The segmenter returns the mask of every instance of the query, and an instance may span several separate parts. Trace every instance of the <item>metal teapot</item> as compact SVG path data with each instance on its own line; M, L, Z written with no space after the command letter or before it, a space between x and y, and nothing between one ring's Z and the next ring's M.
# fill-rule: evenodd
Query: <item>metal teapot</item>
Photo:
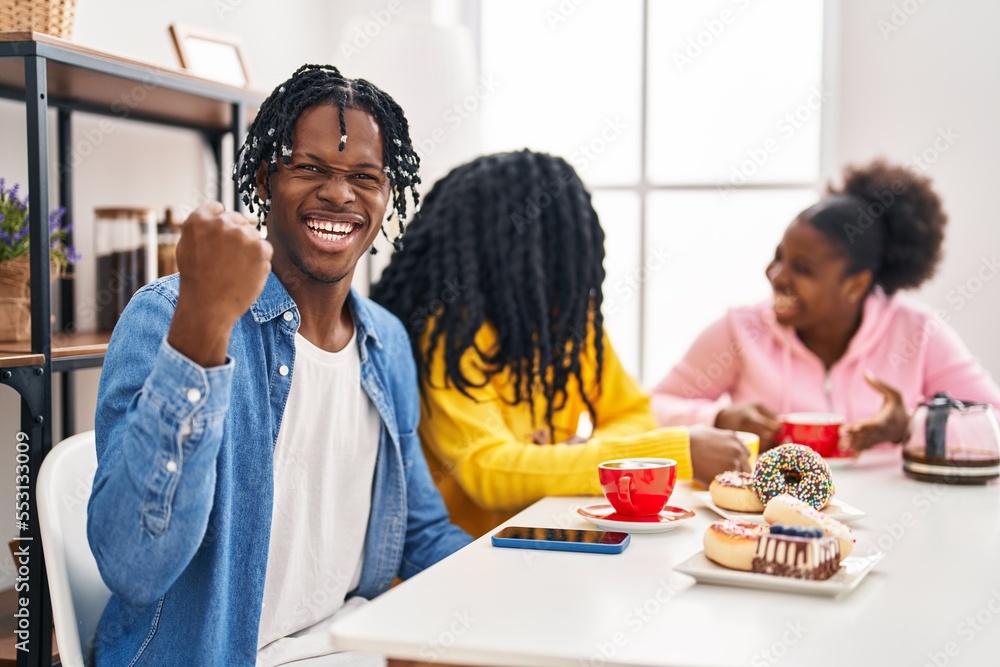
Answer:
M903 469L906 474L918 480L954 484L981 484L1000 477L1000 429L991 404L958 401L945 392L939 392L933 398L918 405L911 419L909 438L903 449Z

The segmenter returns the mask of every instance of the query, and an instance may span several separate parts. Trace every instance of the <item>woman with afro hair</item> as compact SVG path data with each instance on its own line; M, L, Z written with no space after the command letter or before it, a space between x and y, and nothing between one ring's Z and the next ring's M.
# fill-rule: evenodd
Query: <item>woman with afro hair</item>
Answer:
M840 448L856 453L882 442L902 443L908 435L909 412L922 400L944 390L959 399L1000 404L1000 390L973 357L954 331L930 310L897 296L900 290L917 287L932 276L941 256L946 216L928 178L880 160L861 168L847 168L842 188L829 188L827 196L798 215L787 228L766 271L774 297L758 305L733 309L702 333L685 356L655 388L651 402L662 425L709 423L717 427L755 432L761 437L761 451L773 446L781 413L826 411L844 415Z
M409 331L423 396L419 432L437 485L455 523L479 536L526 506L547 495L599 495L598 462L625 457L664 457L678 460L678 476L710 481L719 471L748 469L748 450L734 434L710 427L658 428L647 397L623 369L606 336L601 313L605 237L587 191L571 167L561 158L527 151L484 156L459 167L435 184L408 228L402 245L372 291L372 298L399 317Z

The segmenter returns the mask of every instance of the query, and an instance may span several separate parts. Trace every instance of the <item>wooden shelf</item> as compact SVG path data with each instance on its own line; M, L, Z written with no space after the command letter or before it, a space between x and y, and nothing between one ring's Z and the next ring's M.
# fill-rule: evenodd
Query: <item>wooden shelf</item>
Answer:
M106 352L111 333L77 333L69 334L55 332L52 336L52 357L54 365L58 359L63 362L63 366L72 365L79 367L98 365ZM44 362L44 356L40 354L32 354L29 341L21 342L0 342L0 368L39 365Z
M248 120L253 118L266 93L232 86L190 75L182 70L162 67L96 51L67 41L39 33L0 33L0 55L38 55L47 58L49 105L71 107L102 114L226 132L232 129L232 103L248 104ZM23 93L25 86L25 68L21 58L0 58L0 90Z

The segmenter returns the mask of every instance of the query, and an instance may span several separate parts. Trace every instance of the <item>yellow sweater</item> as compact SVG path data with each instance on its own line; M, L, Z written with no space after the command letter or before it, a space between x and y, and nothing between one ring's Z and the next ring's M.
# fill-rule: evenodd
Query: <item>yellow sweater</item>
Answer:
M553 416L556 444L536 444L539 429L546 429L543 398L536 398L534 406L509 404L513 394L509 372L498 373L484 387L468 389L475 401L445 383L443 346L439 346L431 368L431 386L425 386L419 431L431 470L454 521L477 537L532 503L547 495L602 495L596 468L601 461L630 457L665 457L677 460L679 477L691 478L691 462L686 428L658 428L646 395L626 373L605 336L601 394L591 396L598 422L586 442L567 443L578 431L581 415L589 416L577 382L570 380L564 407ZM596 369L596 353L590 344L582 361L582 376L586 387L592 388ZM476 350L468 349L461 361L463 371L470 380L481 380ZM495 345L496 333L491 326L485 324L476 335L477 348L488 352ZM534 427L530 410L535 409Z

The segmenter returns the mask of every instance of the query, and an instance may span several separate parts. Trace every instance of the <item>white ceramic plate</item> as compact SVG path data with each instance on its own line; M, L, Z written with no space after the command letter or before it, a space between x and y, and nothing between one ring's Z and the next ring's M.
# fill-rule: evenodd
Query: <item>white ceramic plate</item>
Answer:
M821 510L822 514L845 523L850 523L868 517L867 513L837 498L833 498L828 505ZM724 518L733 520L765 523L762 513L745 513L728 510L717 507L713 502L709 491L695 491L691 494L706 506Z
M804 580L728 569L711 561L701 552L680 564L675 566L674 570L691 576L700 583L731 586L763 590L833 597L841 595L854 589L880 559L884 558L884 553L880 551L868 556L853 556L844 560L839 571L829 579L822 581Z
M660 533L672 530L682 522L695 516L694 511L684 508L668 506L656 516L637 519L616 514L613 507L608 502L596 502L577 508L577 513L585 519L596 526L605 530L631 533Z

